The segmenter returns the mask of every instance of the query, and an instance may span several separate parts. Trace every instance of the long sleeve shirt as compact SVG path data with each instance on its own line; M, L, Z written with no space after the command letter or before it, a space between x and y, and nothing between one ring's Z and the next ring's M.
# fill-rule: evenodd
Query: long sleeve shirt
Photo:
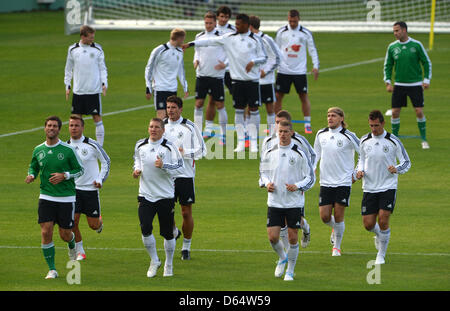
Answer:
M319 59L312 33L304 27L300 25L293 30L288 24L277 31L275 40L281 52L282 56L281 63L277 72L284 74L297 75L307 74L307 50L312 60L313 68L319 69Z
M259 81L260 85L271 84L275 83L275 70L279 67L281 60L281 53L278 47L273 39L268 35L260 31L256 35L261 38L266 52L268 57L267 62L259 68L264 71L266 75Z
M392 189L397 189L398 181L398 174L404 174L411 168L411 162L406 150L401 142L397 137L384 130L383 134L376 136L370 133L361 137L360 152L360 157L358 163L357 170L364 172L362 187L364 191L372 193L383 192ZM393 174L388 171L388 167L392 165L396 167L397 173Z
M196 46L194 56L194 64L197 60L200 63L196 69L196 77L205 77L224 78L225 73L225 69L217 70L214 67L220 63L218 62L227 62L226 55L223 47L219 46L214 46L200 47ZM212 30L214 31L208 32L204 31L196 35L196 40L199 40L209 38L214 38L220 36L220 32L216 29Z
M177 80L177 76L182 86L185 93L188 91L188 85L185 77L185 73L183 56L183 52L180 48L173 46L168 42L158 46L151 53L148 62L145 68L145 77L147 93L152 93L155 91L167 91L176 92L178 87Z
M73 78L73 93L79 95L98 94L102 93L102 86L108 87L107 74L107 69L105 63L105 57L102 47L97 43L93 43L90 45L86 45L79 42L69 46L66 63L64 82L66 86L66 90L72 88L71 83Z
M68 142L76 151L78 156L80 159L84 168L84 174L75 179L76 189L81 190L93 191L98 189L94 186L94 182L98 183L102 185L105 182L109 175L110 169L110 158L102 147L94 140L83 135L81 138L76 140L71 138ZM98 163L100 160L101 166L100 170Z

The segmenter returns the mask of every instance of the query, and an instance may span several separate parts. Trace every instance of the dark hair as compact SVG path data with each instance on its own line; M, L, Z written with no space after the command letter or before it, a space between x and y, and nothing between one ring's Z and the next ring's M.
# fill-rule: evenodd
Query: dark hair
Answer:
M283 110L279 111L276 115L276 117L280 118L284 118L290 121L292 120L291 114L287 111L286 110Z
M216 14L218 17L222 12L225 15L229 15L227 16L231 17L232 13L230 8L227 6L222 6L218 8Z
M89 35L87 34L95 33L95 29L87 25L84 25L80 27L80 36L88 37L87 36Z
M46 117L45 123L44 125L46 126L49 120L50 121L57 121L58 125L58 127L60 130L62 126L62 122L61 119L57 116L51 116L47 118Z
M72 120L80 120L81 123L84 128L84 122L83 118L77 115L71 115L70 118Z
M292 131L292 123L290 121L284 120L280 122L278 126L280 127L281 126L286 126L290 128Z
M169 96L166 100L166 103L173 103L177 104L178 107L181 108L183 107L183 102L181 98L176 96L177 95L173 95Z
M260 26L260 18L257 16L252 15L252 16L249 17L249 24L256 29L259 30Z
M378 119L382 124L384 121L384 117L382 112L378 110L374 110L369 113L369 119L372 120L376 120Z
M213 11L209 11L204 15L204 19L209 18L211 18L215 20L216 22L217 17L215 13Z
M248 15L243 13L236 15L236 20L241 20L244 24L248 24L250 23L250 19Z
M289 11L288 16L293 17L299 17L300 19L300 15L298 10L294 9L293 9Z
M401 21L397 21L393 26L397 26L397 25L401 27L401 28L406 30L407 32L407 24L405 22Z
M162 119L155 117L151 119L150 122L151 123L153 121L159 122L161 126L162 129L166 128L165 127L164 121Z

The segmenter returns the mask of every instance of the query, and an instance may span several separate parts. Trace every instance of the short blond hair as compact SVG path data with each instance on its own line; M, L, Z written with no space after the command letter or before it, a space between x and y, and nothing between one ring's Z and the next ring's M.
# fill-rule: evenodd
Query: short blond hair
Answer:
M95 29L87 25L84 25L80 27L80 36L82 36L87 37L89 33L90 34L95 33Z
M343 110L341 108L337 107L330 107L327 113L334 113L342 117L343 119L341 123L342 127L345 128L347 127L347 125L345 121L345 114Z
M180 28L176 28L172 30L170 34L170 40L176 40L181 37L186 37L186 31L184 29Z

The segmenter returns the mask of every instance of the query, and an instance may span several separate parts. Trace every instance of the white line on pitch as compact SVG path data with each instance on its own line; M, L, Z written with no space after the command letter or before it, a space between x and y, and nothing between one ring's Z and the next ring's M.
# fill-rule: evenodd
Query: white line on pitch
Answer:
M377 58L369 60L354 63L343 65L322 69L321 68L320 73L348 68L372 63L384 60L384 56L383 58ZM126 109L105 113L101 116L106 116L119 114L134 111L152 107L154 107L154 103L150 105L145 105ZM36 131L41 130L45 127L42 126L30 129L9 133L4 134L0 134L0 138L12 136ZM189 96L184 100L189 100L194 98L194 96ZM92 117L86 117L85 120L92 119ZM68 120L62 123L64 124L68 124ZM312 73L307 73L310 74Z
M274 250L252 250L230 249L192 249L193 252L211 252L234 253L272 253ZM415 256L450 256L450 253L409 253L393 252L389 252L389 255ZM144 248L119 248L97 247L85 247L86 250L118 251L144 251ZM42 247L36 246L18 246L0 245L0 249L39 249ZM376 252L360 252L346 251L345 254L356 255L372 255ZM312 254L327 254L330 252L320 251L301 251L301 253ZM67 247L55 247L58 249L67 249ZM159 251L163 251L165 249L158 249Z

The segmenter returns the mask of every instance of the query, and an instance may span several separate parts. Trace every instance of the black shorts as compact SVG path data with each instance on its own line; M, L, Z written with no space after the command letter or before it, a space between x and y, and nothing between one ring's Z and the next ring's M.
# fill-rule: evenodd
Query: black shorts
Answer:
M222 102L225 100L224 87L224 80L220 78L208 77L196 77L196 94L195 99L205 99L208 93L216 101Z
M179 202L182 205L187 205L195 203L195 192L194 179L192 178L176 178L175 181L175 202Z
M361 210L361 214L363 215L378 214L379 210L381 209L393 212L394 210L396 199L396 189L391 189L384 192L374 193L364 192L363 195Z
M224 83L228 89L230 94L232 95L232 81L229 71L226 71L225 74L224 79Z
M319 206L334 205L334 203L338 203L344 206L349 206L351 190L351 186L347 186L331 187L320 186L319 202Z
M287 94L290 92L291 84L293 83L298 94L303 93L307 93L307 81L306 74L302 75L291 75L278 73L277 75L276 82L276 92Z
M276 101L275 94L274 85L272 84L265 84L260 86L261 102L265 104L270 103L272 103Z
M156 91L155 89L154 94L154 101L155 109L158 110L166 110L167 103L166 101L168 97L173 95L177 95L177 93L176 92L166 91Z
M76 194L75 213L80 214L82 213L89 217L98 218L100 217L101 213L100 207L99 194L98 190L90 191L80 190L76 189Z
M287 226L290 228L300 229L301 225L301 219L304 215L304 207L294 208L280 208L268 207L267 218L267 227L272 227L277 226L284 227L287 220Z
M67 229L72 229L74 223L74 219L75 203L73 202L58 202L50 201L43 199L39 199L38 208L38 223L53 222L59 225L60 228Z
M89 115L102 115L101 94L96 94L78 95L74 93L72 100L72 114Z
M424 102L423 89L421 85L417 86L403 86L395 85L394 90L392 95L392 99L391 104L393 108L407 107L407 97L409 97L414 108L415 107L424 107Z
M258 82L248 81L232 80L232 87L233 107L236 109L246 109L247 105L251 108L259 107L261 102L260 99L260 90Z
M158 217L160 229L160 235L164 237L166 240L170 240L174 238L173 234L174 220L174 199L162 199L155 202L151 202L147 200L143 197L138 196L138 200L139 204L138 212L140 224L142 235L147 236L152 234L153 228L153 220L156 214L158 214Z

